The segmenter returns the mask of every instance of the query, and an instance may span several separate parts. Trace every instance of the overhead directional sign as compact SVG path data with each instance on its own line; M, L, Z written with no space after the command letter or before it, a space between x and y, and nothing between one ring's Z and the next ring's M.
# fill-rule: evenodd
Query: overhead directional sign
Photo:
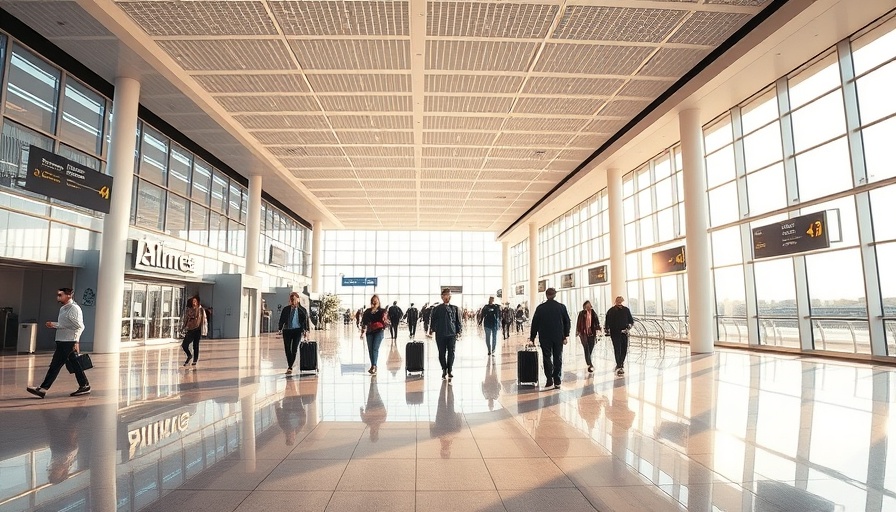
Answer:
M378 277L348 277L342 276L342 286L350 287L353 286L372 286L376 287L378 283Z
M113 179L112 177L40 148L31 145L29 148L28 169L24 188L30 191L104 213L109 213Z
M653 273L657 275L682 271L686 270L685 246L680 246L675 248L653 253L652 258L652 265Z
M821 211L772 224L752 229L754 259L780 256L826 248L830 247L830 242L825 211Z

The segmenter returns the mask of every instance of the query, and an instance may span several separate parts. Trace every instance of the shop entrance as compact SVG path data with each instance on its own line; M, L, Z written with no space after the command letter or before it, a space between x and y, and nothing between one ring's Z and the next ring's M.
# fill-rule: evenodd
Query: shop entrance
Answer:
M185 306L185 286L133 281L125 281L124 288L121 337L123 343L131 342L144 343L177 338L181 315Z

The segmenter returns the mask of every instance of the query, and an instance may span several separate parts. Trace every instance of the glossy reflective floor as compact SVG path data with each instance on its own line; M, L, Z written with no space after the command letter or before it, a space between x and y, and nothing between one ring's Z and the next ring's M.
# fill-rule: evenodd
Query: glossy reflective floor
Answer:
M0 357L0 511L43 510L323 511L486 510L526 511L643 510L871 511L896 510L896 447L890 453L888 439L896 424L889 420L896 376L891 368L723 350L711 356L691 357L683 346L632 348L624 379L612 376L612 353L605 340L597 344L594 376L587 374L580 345L571 343L566 348L563 389L546 391L516 385L516 352L523 338L514 334L491 360L474 325L459 343L453 384L442 382L433 341L426 342L427 372L424 378L405 378L404 339L382 345L379 376L370 378L366 353L353 325L319 332L321 375L285 377L282 343L274 334L251 340L203 340L198 371L184 370L178 344L133 349L115 356L95 355L90 377L94 394L76 399L67 395L76 388L74 377L63 372L44 401L25 394L25 386L41 381L50 355Z

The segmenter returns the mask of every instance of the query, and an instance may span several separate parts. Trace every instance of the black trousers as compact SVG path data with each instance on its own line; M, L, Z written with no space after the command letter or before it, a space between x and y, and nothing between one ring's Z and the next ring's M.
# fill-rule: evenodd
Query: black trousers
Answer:
M502 323L503 331L503 335L504 339L508 339L510 335L511 323Z
M417 322L410 322L409 320L408 325L409 331L409 335L412 339L414 337L416 332Z
M595 335L587 336L583 334L580 334L579 337L584 350L586 363L588 366L592 366L592 355L595 345L596 337Z
M614 352L616 364L616 368L622 368L627 354L628 346L628 336L626 333L618 332L611 332L611 336Z
M390 327L389 325L391 337L392 339L396 339L398 334L398 330L400 319L396 321L390 321Z
M283 329L283 339L288 368L292 368L295 362L300 341L301 341L302 329L298 328L296 329Z
M552 381L557 384L561 382L562 366L563 342L561 338L557 340L540 340L543 357L544 372L548 382Z
M187 331L181 346L188 358L192 358L194 365L199 359L199 345L201 337L201 327L199 327ZM191 353L189 348L192 343L193 352Z
M65 364L67 360L74 358L77 354L74 350L75 341L57 341L54 353L48 370L44 380L40 387L43 389L49 389L58 376L59 372ZM84 387L89 386L89 382L85 374L82 370L78 370L75 374L79 387Z
M439 352L439 359L442 370L446 370L450 373L452 371L455 358L456 336L442 336L436 335L436 342Z

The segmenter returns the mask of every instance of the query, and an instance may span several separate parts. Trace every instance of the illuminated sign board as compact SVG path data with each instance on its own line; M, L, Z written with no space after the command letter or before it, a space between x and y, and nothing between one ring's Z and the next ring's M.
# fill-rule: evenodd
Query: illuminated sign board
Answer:
M754 259L766 258L828 248L830 244L825 212L821 211L752 229Z
M599 284L607 282L607 265L602 265L600 266L588 269L588 279L589 285Z
M113 178L107 175L63 157L32 145L29 147L28 168L24 188L30 191L104 213L109 213Z
M685 271L686 267L685 247L682 246L654 253L652 254L652 265L653 273L658 275L662 274Z

